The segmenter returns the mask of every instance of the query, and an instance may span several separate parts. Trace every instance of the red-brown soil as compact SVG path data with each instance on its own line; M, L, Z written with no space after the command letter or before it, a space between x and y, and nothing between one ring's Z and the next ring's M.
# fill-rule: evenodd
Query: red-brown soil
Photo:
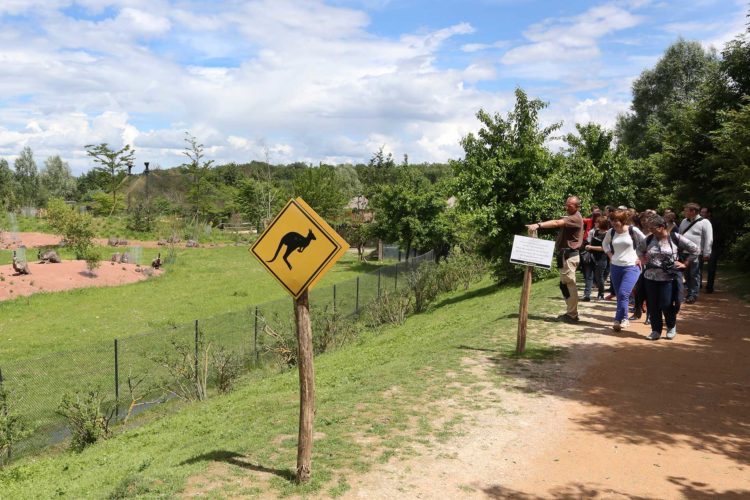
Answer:
M52 292L86 287L103 286L116 286L135 282L147 279L147 275L142 272L136 272L136 264L114 264L110 262L102 262L100 267L94 271L93 277L89 272L84 261L73 260L55 264L39 264L33 261L29 261L30 275L15 275L11 265L0 266L0 301L12 299L21 296L26 296L41 292ZM154 276L159 275L162 271L153 271Z

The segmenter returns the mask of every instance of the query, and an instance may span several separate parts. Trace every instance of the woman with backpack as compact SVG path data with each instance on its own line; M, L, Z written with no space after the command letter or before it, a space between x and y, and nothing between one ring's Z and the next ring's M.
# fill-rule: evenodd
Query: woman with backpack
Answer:
M652 341L660 339L663 326L666 322L666 338L670 340L676 336L676 318L679 311L682 298L681 283L683 270L687 267L686 262L680 259L681 254L698 255L699 249L697 245L685 237L675 232L670 232L664 218L654 214L649 221L652 234L639 244L638 253L645 262L644 282L646 289L649 315L651 323L651 332L647 339Z
M609 218L613 228L606 232L602 245L610 259L611 266L610 277L617 299L617 307L613 325L613 330L618 332L629 326L628 313L629 298L640 274L640 261L635 249L645 237L641 231L635 227L628 224L630 216L627 210L618 209L613 212Z
M603 215L599 215L594 222L594 226L588 234L585 249L591 257L592 262L583 267L585 283L584 292L584 301L589 300L594 282L598 290L598 299L603 301L605 288L605 274L608 262L607 256L603 248L602 243L607 231L610 227L608 218Z

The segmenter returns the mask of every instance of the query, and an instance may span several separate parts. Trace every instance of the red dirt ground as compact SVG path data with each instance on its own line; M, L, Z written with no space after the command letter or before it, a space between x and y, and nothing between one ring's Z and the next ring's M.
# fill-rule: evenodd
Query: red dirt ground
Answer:
M100 268L96 269L93 277L89 274L85 261L72 260L56 264L40 264L33 262L29 262L30 275L15 275L11 265L0 266L0 301L9 300L21 296L27 296L35 293L60 291L78 288L100 286L116 286L145 280L148 276L141 272L136 272L136 264L114 264L110 262L102 262ZM153 271L154 276L159 275L163 271Z

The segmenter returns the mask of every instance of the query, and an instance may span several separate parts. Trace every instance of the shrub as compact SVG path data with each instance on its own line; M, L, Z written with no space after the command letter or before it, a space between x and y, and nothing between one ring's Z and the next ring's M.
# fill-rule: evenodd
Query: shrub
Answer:
M201 401L207 399L207 381L208 377L210 344L205 343L201 334L198 341L197 358L195 345L191 343L182 343L174 340L170 341L170 347L152 360L166 369L169 375L167 380L163 384L163 388L177 397L185 401Z
M101 439L106 439L111 436L110 422L115 413L114 404L108 412L105 407L105 398L99 395L98 391L92 391L85 393L65 394L58 408L57 413L65 418L72 436L70 448L74 451L78 452Z
M14 444L26 437L31 433L26 427L22 419L13 410L10 393L0 382L0 466L4 465L6 460L10 460Z
M413 295L414 301L414 312L419 313L425 311L428 306L436 299L440 291L439 285L435 271L435 264L431 262L422 262L420 265L407 274L407 281L409 289Z
M318 354L329 351L344 344L357 336L358 331L355 323L348 319L344 318L340 312L326 306L322 311L317 311L311 315L314 353Z
M242 367L242 362L239 355L222 347L220 347L212 353L211 357L213 370L216 382L217 389L219 393L224 394L230 392L233 387L234 381L239 377Z
M412 312L414 306L413 296L410 289L406 288L395 291L385 290L381 293L380 299L372 302L365 310L363 317L364 322L367 326L374 327L384 324L402 324L410 312Z

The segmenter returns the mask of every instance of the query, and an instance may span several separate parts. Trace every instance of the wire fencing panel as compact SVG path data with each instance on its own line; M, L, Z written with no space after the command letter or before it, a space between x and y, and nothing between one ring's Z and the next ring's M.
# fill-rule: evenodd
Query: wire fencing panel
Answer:
M170 398L170 388L174 381L175 364L181 355L190 363L203 362L204 358L220 351L238 356L247 368L257 367L277 358L275 349L279 338L295 340L296 334L291 296L185 324L174 324L142 334L120 339L93 347L0 364L4 386L11 394L11 408L33 432L30 437L14 446L13 455L18 456L61 441L68 436L64 419L57 412L64 394L95 391L106 397L107 411L116 405L118 420ZM433 252L377 269L352 279L310 291L311 312L316 325L324 327L328 316L349 317L359 314L385 293L406 287L408 272L423 262L433 260ZM314 339L315 345L327 345L336 340L322 338L336 333L317 327Z

